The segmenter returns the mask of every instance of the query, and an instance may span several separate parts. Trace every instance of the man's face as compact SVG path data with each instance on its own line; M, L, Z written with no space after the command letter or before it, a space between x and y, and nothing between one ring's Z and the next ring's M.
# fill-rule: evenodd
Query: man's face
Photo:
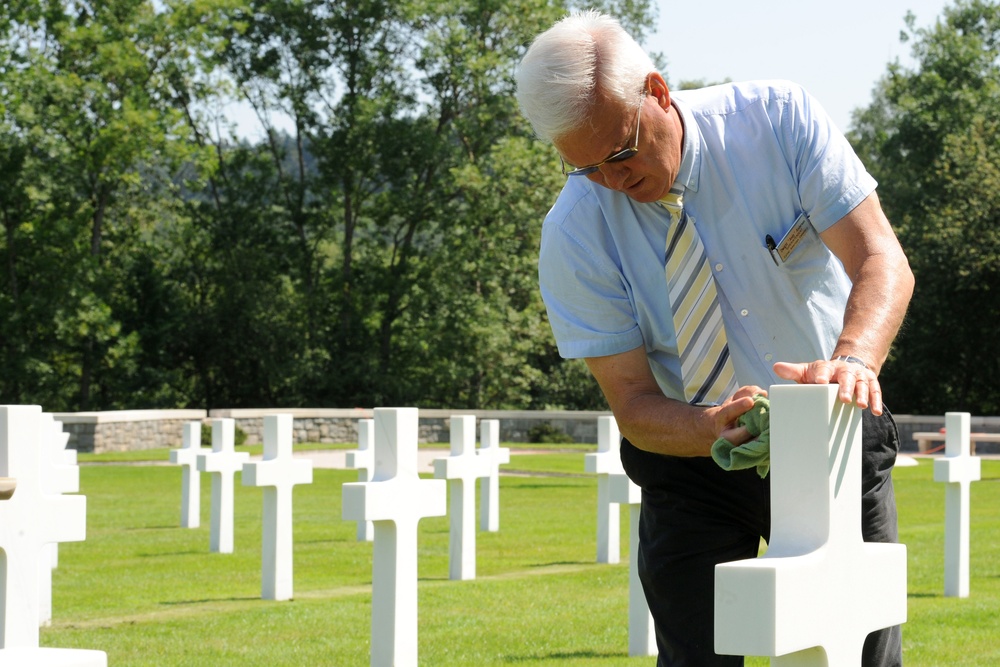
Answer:
M677 174L680 160L680 124L676 111L669 106L669 97L665 98L666 109L662 108L656 95L646 94L637 112L620 103L607 101L597 103L590 122L553 142L567 164L567 169L602 163L592 174L573 176L569 178L587 178L600 185L624 193L639 202L653 202L666 195ZM624 160L605 162L610 156L637 145L638 152Z

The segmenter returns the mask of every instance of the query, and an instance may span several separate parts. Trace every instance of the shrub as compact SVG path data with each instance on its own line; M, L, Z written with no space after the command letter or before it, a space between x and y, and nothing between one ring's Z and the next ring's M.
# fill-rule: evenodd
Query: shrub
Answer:
M562 444L575 442L573 437L566 433L556 428L550 423L546 422L542 422L530 428L528 432L528 442L535 443Z

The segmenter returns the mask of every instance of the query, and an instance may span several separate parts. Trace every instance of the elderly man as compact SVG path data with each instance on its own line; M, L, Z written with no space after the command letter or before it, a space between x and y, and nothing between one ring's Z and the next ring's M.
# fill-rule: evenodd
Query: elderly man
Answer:
M588 11L564 19L535 39L517 74L518 101L539 137L557 148L568 181L544 222L539 264L541 290L560 352L566 358L584 358L612 408L623 436L622 461L630 477L643 488L638 566L657 631L659 666L742 665L743 658L713 653L713 588L715 564L756 556L760 539L769 537L769 484L752 470L724 471L710 458L711 445L720 435L739 445L750 437L736 421L768 385L784 381L838 384L840 400L864 408L863 533L867 541L895 541L897 534L891 471L899 445L895 426L883 403L878 375L903 318L914 285L908 263L879 204L873 179L818 104L800 86L778 81L731 84L673 94L642 48L612 18ZM901 665L899 627L871 634L865 646L865 665Z

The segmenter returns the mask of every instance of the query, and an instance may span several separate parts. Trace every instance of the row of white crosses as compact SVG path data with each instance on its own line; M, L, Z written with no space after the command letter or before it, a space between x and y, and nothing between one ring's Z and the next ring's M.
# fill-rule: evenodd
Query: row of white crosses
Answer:
M863 543L860 532L860 411L837 402L835 387L772 387L772 541L763 558L718 566L716 578L716 650L721 653L771 655L773 665L821 665L856 664L868 632L906 621L906 566L904 545ZM344 519L373 523L374 542L371 665L417 665L416 537L419 518L445 515L445 488L440 480L421 480L416 471L417 409L377 409L371 426L360 428L360 450L373 452L364 480L343 486ZM457 416L452 422L452 456L435 461L436 473L452 485L452 579L474 577L474 545L471 569L466 558L472 502L466 489L485 473L469 454L475 419ZM587 469L607 477L607 492L601 495L601 514L606 516L605 503L631 505L630 655L648 655L654 652L652 623L635 572L640 491L621 473L603 472L609 464L592 459ZM612 419L599 426L599 455L617 450L619 439ZM940 472L941 481L956 483L972 474ZM961 438L961 426L948 428ZM372 438L363 444L369 427Z
M69 472L68 456L56 452L66 441L56 434L56 427L50 415L43 414L40 406L0 406L0 478L5 480L5 491L0 497L0 664L8 667L107 667L107 655L101 650L39 648L39 625L44 615L41 611L44 586L39 575L51 576L51 545L59 542L84 540L86 533L86 497L77 495L63 495L63 489L79 488L78 473Z
M598 475L597 562L614 564L620 561L620 505L627 505L630 509L629 577L629 656L650 656L656 654L655 629L638 574L639 518L641 506L641 489L628 478L623 469L620 457L621 436L614 417L602 416L598 418L598 452L585 454L585 471Z
M217 419L212 421L212 449L207 451L201 447L201 423L193 422L184 425L182 448L171 452L171 461L183 466L181 522L182 527L195 528L200 525L200 484L198 472L208 472L212 475L210 551L214 553L233 553L233 541L235 472L242 472L242 485L263 487L262 578L262 599L287 600L293 598L293 539L292 490L294 485L312 483L312 461L293 458L292 445L293 417L288 414L264 416L264 453L261 461L249 462L249 453L234 451L235 423L233 419Z

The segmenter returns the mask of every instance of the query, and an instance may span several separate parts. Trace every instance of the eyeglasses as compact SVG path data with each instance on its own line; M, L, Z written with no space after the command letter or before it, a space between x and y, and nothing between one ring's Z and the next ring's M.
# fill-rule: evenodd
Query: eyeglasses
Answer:
M562 174L569 176L583 176L591 174L597 171L602 166L606 164L624 161L636 155L639 150L638 145L642 105L640 102L637 112L636 121L636 132L633 146L617 152L600 162L595 164L581 167L571 167L567 169L567 163L560 157L562 168Z

